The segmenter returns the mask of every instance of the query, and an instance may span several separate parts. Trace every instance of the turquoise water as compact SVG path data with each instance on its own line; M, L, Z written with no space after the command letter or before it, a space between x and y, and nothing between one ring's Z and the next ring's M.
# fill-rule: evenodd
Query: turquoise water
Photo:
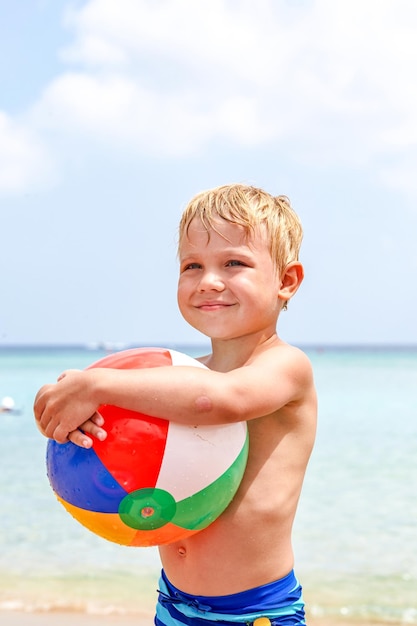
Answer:
M308 353L313 363L319 396L319 425L317 441L306 479L294 531L297 573L303 584L308 613L316 615L343 617L350 623L363 618L417 625L417 350L309 349ZM55 499L46 477L45 464L46 440L37 432L32 415L33 397L44 382L52 382L63 369L73 367L82 368L103 356L104 352L79 349L2 349L0 353L0 398L12 395L21 414L0 414L0 482L1 504L0 539L0 609L49 610L60 608L100 613L129 612L152 614L159 567L157 551L153 548L128 548L106 542L77 524ZM199 350L182 349L195 357Z

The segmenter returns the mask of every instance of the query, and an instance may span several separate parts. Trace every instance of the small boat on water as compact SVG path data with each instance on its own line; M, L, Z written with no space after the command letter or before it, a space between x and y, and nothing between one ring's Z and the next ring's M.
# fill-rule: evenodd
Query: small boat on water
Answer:
M4 413L19 414L20 410L16 409L14 399L10 396L7 396L3 397L0 403L0 413Z

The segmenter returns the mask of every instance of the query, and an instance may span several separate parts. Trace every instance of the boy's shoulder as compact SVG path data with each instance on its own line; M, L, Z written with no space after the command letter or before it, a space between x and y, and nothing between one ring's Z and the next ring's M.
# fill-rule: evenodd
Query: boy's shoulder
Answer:
M276 339L270 342L266 342L256 356L266 356L269 358L280 359L284 359L292 361L300 361L306 364L310 363L310 360L305 352L300 348L284 341L277 337Z
M284 373L288 376L306 380L312 378L312 365L310 359L302 349L278 339L272 343L256 355L254 357L248 365L252 365L273 371L276 373Z

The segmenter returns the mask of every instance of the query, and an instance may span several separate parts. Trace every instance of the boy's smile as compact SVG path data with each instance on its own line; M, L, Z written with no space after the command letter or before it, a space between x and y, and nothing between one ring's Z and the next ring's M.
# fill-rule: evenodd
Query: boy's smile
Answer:
M184 318L193 326L213 339L230 339L266 331L267 334L275 332L275 326L282 302L278 297L280 282L268 248L267 242L261 230L257 229L247 237L242 227L220 219L215 224L216 230L211 229L208 233L200 220L196 217L191 223L187 234L181 239L179 252L180 260L180 274L178 288L178 304Z

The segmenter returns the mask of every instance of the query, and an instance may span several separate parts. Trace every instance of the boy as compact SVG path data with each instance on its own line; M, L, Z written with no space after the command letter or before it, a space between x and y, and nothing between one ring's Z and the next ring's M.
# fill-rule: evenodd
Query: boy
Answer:
M276 333L278 317L298 288L303 278L303 269L298 259L303 230L286 197L273 197L260 189L243 185L228 185L199 194L186 207L180 223L178 304L184 319L211 339L212 353L199 359L209 370L181 366L134 370L95 369L65 372L56 384L43 386L36 397L34 411L41 433L62 443L71 440L77 445L91 447L92 437L105 438L105 425L96 411L100 404L111 404L185 424L216 424L247 420L249 432L249 457L244 476L235 498L223 514L206 529L184 540L160 547L162 570L155 622L157 626L252 624L256 626L305 624L301 587L294 575L291 531L306 468L314 442L316 426L316 396L310 362L301 351L283 342Z

